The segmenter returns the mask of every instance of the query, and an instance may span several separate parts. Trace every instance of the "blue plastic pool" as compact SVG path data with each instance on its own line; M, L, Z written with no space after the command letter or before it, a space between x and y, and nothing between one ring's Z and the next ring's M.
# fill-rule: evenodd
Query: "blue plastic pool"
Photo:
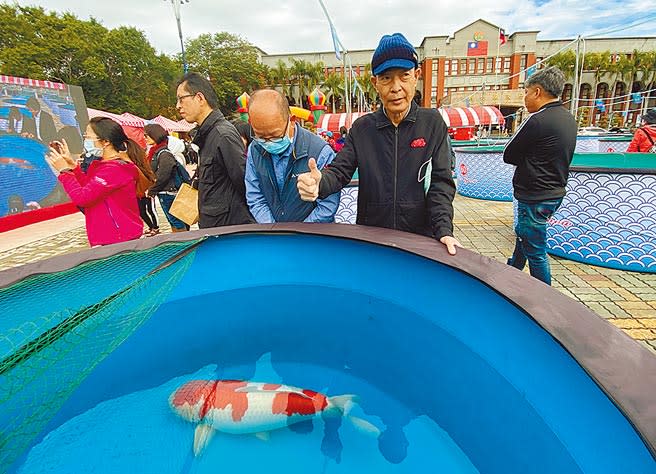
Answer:
M128 339L101 362L68 399L16 466L16 472L175 473L243 472L392 473L446 472L453 473L656 473L656 462L631 423L566 349L514 302L464 271L397 248L330 236L258 232L210 238L198 245L190 267L164 303ZM195 379L234 379L287 384L333 395L356 394L360 401L349 414L375 425L379 434L360 429L346 417L319 418L310 424L273 431L267 441L248 435L216 434L199 457L191 452L195 425L174 414L167 398L185 382ZM529 277L487 260L479 263L488 269L526 283ZM556 296L550 305L565 301ZM65 280L61 292L68 294Z

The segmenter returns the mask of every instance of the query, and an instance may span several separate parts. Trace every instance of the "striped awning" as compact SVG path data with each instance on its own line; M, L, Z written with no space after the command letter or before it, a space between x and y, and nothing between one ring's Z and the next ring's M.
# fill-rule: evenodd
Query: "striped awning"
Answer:
M87 108L89 118L100 117L104 117L109 118L124 126L134 127L139 128L144 128L145 120L132 114L126 113L120 115L104 111L91 108Z
M193 129L195 125L182 120L178 122L170 119L166 117L160 115L148 121L150 123L156 123L160 125L165 129L170 132L187 132L192 129Z
M60 90L67 90L67 85L62 83L24 78L22 78L4 75L0 75L0 83L24 86L27 86Z
M493 106L475 106L466 108L456 107L445 107L438 109L444 120L447 126L453 128L457 127L483 125L502 125L506 122L499 109Z
M467 108L453 107L446 107L438 109L448 127L457 127L483 125L502 125L506 122L499 109L493 106L476 106ZM345 113L333 114L325 114L320 118L317 128L334 132L338 132L341 126L346 126L348 129L356 119L366 114L367 112L361 113L351 113L350 115Z
M317 125L317 129L321 129L333 132L339 132L341 126L345 126L348 130L355 120L360 117L367 114L367 112L363 112L359 113L355 112L350 114L345 113L333 114L325 114L321 116Z

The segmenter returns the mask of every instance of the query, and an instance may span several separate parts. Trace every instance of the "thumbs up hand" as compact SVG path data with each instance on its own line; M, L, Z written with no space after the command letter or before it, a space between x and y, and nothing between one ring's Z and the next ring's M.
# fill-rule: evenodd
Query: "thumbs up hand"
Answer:
M321 180L321 173L317 167L316 160L313 158L309 158L308 165L310 170L309 172L298 175L297 180L297 186L301 199L305 201L314 201L318 198L319 190L319 184Z

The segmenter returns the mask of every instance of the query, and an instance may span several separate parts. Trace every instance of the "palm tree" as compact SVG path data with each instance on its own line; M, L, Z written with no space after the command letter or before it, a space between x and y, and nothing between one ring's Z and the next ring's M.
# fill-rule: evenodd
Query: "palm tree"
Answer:
M292 58L291 60L292 64L290 68L290 78L297 86L298 90L299 105L303 105L303 99L308 91L308 85L310 73L313 65L307 61Z
M270 68L269 72L269 76L271 81L271 85L275 87L279 87L282 89L282 93L286 96L289 96L290 92L290 69L286 65L284 61L278 60L274 68Z
M628 113L631 102L631 98L630 94L633 92L633 88L637 73L639 70L639 63L640 59L638 50L634 50L631 55L625 54L621 55L618 61L614 65L614 69L616 80L620 79L627 85L623 99L626 103L623 114L624 117L628 118Z
M576 54L571 50L566 51L562 52L554 55L546 61L548 66L554 66L561 70L565 76L567 80L574 78L574 72L576 60Z
M308 81L308 91L314 90L315 87L317 87L324 81L325 75L324 71L325 69L324 63L320 61L313 64L308 62L306 73L306 77Z
M372 77L371 66L372 65L368 64L365 66L365 70L363 74L360 78L359 83L365 95L366 100L370 106L376 101L377 97L377 92L371 80Z
M332 72L324 79L322 87L324 88L327 96L331 102L332 106L332 113L336 113L335 102L335 98L342 98L344 94L344 82L342 77L336 73Z

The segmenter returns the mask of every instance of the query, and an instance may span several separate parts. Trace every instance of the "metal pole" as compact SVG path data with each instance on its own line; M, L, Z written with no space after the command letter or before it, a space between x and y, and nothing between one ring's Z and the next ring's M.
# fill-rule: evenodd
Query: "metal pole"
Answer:
M181 0L171 0L173 7L177 25L182 54L183 68L183 72L186 74L188 71L188 64L187 64L185 51L181 26L181 17L180 12ZM188 4L189 0L186 0Z
M580 43L581 38L580 35L577 38L576 56L575 61L574 82L572 90L572 95L570 107L570 111L577 119L578 124L577 112L578 106L579 86L578 81L579 83L579 65Z
M336 31L334 25L325 5L322 0L319 0L319 3L329 23L331 30L331 35L333 31L338 44L341 49L344 78L344 83L345 111L350 114L350 96L349 83L347 74L346 69L346 57L348 52L339 39L336 35Z

